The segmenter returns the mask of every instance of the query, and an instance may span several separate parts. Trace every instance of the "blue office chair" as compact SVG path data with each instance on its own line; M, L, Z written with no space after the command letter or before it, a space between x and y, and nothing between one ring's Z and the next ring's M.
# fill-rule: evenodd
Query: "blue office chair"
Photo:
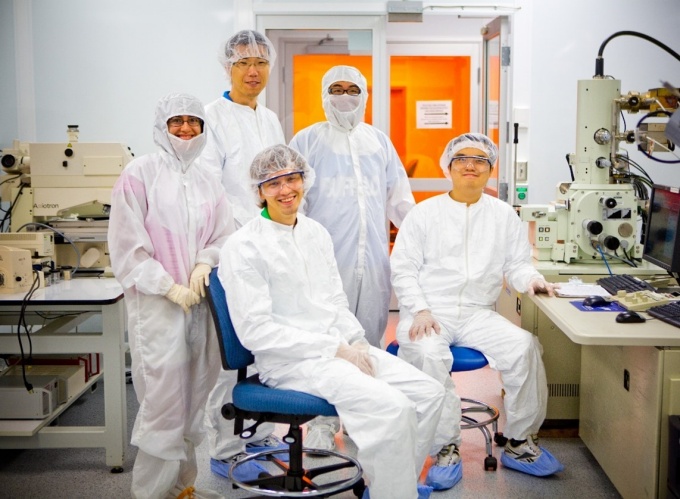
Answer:
M466 398L461 398L462 408L461 429L478 428L485 436L487 456L484 461L484 469L495 471L497 467L497 459L493 456L492 441L504 446L506 439L498 430L499 411L496 407L477 400ZM470 371L482 368L489 363L481 352L467 347L459 347L451 345L450 349L454 359L450 372L457 372ZM399 343L395 340L385 348L390 354L397 355L399 347ZM479 421L468 414L480 412L489 416L485 419ZM493 440L488 427L492 426L494 436Z
M289 431L283 438L289 449L270 450L251 455L233 465L229 474L235 488L239 487L264 496L287 497L327 497L351 489L357 497L361 497L365 487L359 462L352 457L333 451L303 448L303 441L301 425L318 416L338 416L335 408L325 400L302 392L274 389L261 384L257 375L247 377L245 369L255 361L253 355L240 343L231 321L225 291L217 276L217 267L210 273L210 284L207 290L207 298L218 336L223 368L227 370L238 370L237 383L232 392L232 403L222 406L222 415L227 419L235 419L235 433L239 433L242 438L248 438L255 434L257 426L265 422L289 424ZM280 474L261 476L257 479L244 482L235 478L237 468L254 459L264 459L275 464L282 471ZM313 456L334 456L342 462L312 468L303 468L303 458L305 454ZM289 452L289 463L280 460L275 455ZM243 423L248 418L256 421L253 426L243 429ZM327 474L348 468L352 469L333 476ZM321 483L316 482L315 478L327 475Z

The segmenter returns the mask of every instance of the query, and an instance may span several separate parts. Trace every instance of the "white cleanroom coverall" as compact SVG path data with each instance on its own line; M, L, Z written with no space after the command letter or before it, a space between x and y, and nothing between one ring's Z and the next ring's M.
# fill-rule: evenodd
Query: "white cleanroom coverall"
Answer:
M132 378L140 406L132 433L131 443L139 448L133 475L132 493L134 497L163 498L177 486L180 490L193 484L197 472L194 449L204 437L203 423L205 402L220 370L219 346L206 301L192 307L188 313L164 296L174 284L189 287L190 274L197 264L217 265L220 247L234 230L233 217L223 191L211 175L192 163L207 137L203 134L173 146L178 139L168 133L166 122L172 116L190 115L204 119L203 104L191 96L173 95L161 100L157 106L154 138L161 151L135 159L127 165L113 188L108 240L113 271L124 290L128 319L128 332L132 361Z
M279 121L274 112L259 103L255 109L233 102L226 97L221 97L206 106L209 141L199 160L201 166L209 169L223 185L234 211L237 226L241 226L260 213L250 185L249 168L254 156L268 146L285 143L285 138Z
M290 147L301 153L316 173L315 185L305 194L306 203L300 210L324 226L332 237L336 260L350 308L365 330L367 339L371 345L379 347L386 327L391 294L387 226L388 219L399 227L405 215L415 204L405 170L389 137L375 127L362 122L368 95L366 80L357 69L347 66L335 66L322 79L322 102L328 121L317 123L298 132L290 143ZM328 93L329 86L338 81L348 81L362 89L359 96L335 96ZM343 105L355 108L343 111L335 107ZM336 103L336 98L348 101L342 104Z
M253 353L261 380L270 387L300 391L324 398L334 405L358 450L358 458L369 481L371 498L415 498L417 481L427 453L435 453L443 446L432 441L440 417L444 390L441 385L414 367L380 349L367 345L375 371L375 377L364 374L356 365L335 356L339 346L365 340L361 326L349 309L334 259L330 236L320 224L298 213L297 223L293 226L279 224L263 217L257 217L236 232L222 249L218 274L225 289L235 330L242 344Z
M237 226L241 226L260 212L256 197L252 191L249 170L253 158L262 150L271 145L284 144L285 140L278 118L272 111L260 104L254 110L248 106L234 103L224 96L206 106L210 142L200 157L200 165L210 170L222 184L234 211ZM234 422L223 418L221 411L222 406L231 401L231 394L236 381L236 376L233 372L221 371L217 382L209 397L206 416L207 430L210 456L215 459L225 460L244 451L245 443L258 441L268 436L274 431L274 424L261 424L255 435L249 439L245 440L234 434Z
M445 434L454 428L459 432L460 420L460 400L455 393L450 371L452 361L449 345L469 347L484 353L491 367L500 372L505 392L504 404L507 420L504 435L519 440L536 433L545 417L547 402L547 385L540 344L535 336L511 323L493 310L503 285L503 277L516 291L525 292L531 280L542 277L531 264L528 239L521 221L510 205L483 193L479 201L469 206L452 200L447 193L420 202L407 216L401 227L391 255L392 283L400 304L400 318L396 335L400 345L399 355L447 386L446 418L455 413L455 418L448 420L442 419L438 433ZM428 308L442 329L440 334L433 333L413 342L409 339L409 329L417 312Z

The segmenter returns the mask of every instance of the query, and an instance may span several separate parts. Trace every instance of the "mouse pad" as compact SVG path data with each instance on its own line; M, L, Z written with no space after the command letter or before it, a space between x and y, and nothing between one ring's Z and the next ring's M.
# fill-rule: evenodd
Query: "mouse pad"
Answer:
M570 303L578 309L585 312L622 312L628 310L616 302L611 302L605 306L593 307L588 306L584 306L581 299L581 301L571 301Z

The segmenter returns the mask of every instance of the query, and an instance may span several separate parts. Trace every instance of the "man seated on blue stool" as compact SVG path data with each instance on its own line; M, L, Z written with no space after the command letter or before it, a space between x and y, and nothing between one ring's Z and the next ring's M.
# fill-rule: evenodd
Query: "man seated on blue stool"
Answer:
M545 417L547 405L547 383L541 355L542 348L536 336L516 326L493 310L505 279L517 291L530 293L543 292L553 296L554 285L547 282L531 264L530 247L522 222L509 204L482 193L498 155L497 146L484 134L468 133L451 140L441 157L440 164L447 178L452 179L452 191L422 201L410 211L399 230L391 256L392 283L400 305L400 320L395 334L400 346L398 355L441 382L446 388L445 407L438 431L438 438L455 427L456 433L442 453L448 452L452 461L459 461L461 407L450 372L452 363L451 344L472 348L485 354L490 366L500 372L505 392L506 425L504 433L508 440L500 461L507 467L538 476L548 476L564 468L548 451L538 446L537 433Z
M277 145L263 150L254 158L250 171L254 193L263 209L261 214L232 235L221 251L218 276L225 289L235 330L243 346L252 352L261 381L270 387L305 392L325 399L335 407L358 451L357 457L364 470L369 486L363 497L376 499L427 498L432 488L418 485L418 478L427 455L436 453L444 443L435 441L435 434L442 412L444 390L441 384L409 364L382 350L369 345L359 322L350 311L336 264L330 235L321 224L298 213L300 203L313 181L313 171L301 155L287 146Z

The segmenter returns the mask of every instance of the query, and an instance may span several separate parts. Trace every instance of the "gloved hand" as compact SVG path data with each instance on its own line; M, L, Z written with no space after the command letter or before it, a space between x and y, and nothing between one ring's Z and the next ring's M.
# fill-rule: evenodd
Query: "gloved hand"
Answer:
M532 278L529 283L527 291L531 297L537 293L547 293L551 297L555 296L554 290L558 288L559 284L550 283L541 278Z
M409 338L411 341L415 341L425 336L432 334L432 329L436 334L440 334L440 327L432 315L430 311L426 309L417 313L409 330Z
M200 296L189 288L174 283L165 296L167 298L171 301L182 307L185 313L189 312L190 307L200 302Z
M362 346L361 344L351 345L340 344L336 352L335 356L345 360L357 366L361 371L370 376L374 376L375 373L371 358L367 347Z
M209 286L209 276L212 269L209 265L200 263L196 264L190 275L190 289L194 292L202 297L206 297L205 288Z

